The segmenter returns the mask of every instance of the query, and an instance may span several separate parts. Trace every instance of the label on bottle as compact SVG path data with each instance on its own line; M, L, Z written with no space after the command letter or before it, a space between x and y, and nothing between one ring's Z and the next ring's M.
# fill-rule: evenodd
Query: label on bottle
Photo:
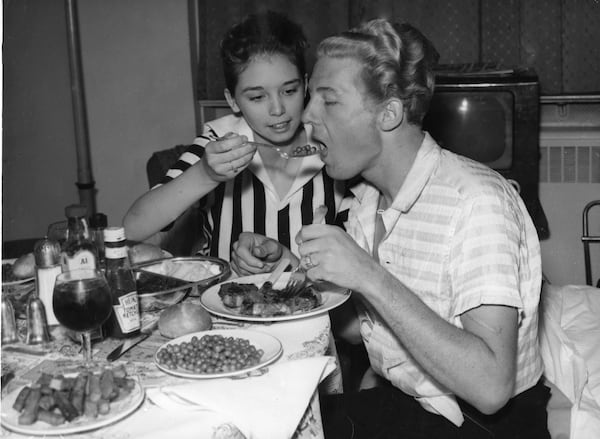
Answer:
M97 266L96 257L92 251L85 249L83 249L76 252L71 256L69 256L64 252L62 253L61 258L61 264L63 268L63 271L70 271L80 269L95 269Z
M114 312L121 330L125 334L130 333L139 329L140 327L140 319L138 297L136 290L118 297L119 305L113 305Z
M105 250L105 257L109 259L120 259L128 257L128 250L126 246L120 246L118 247L106 247Z

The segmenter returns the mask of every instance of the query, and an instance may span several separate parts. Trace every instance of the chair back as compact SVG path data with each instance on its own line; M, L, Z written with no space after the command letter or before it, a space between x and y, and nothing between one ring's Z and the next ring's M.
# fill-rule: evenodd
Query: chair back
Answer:
M159 246L175 256L188 256L193 255L196 251L202 247L201 219L198 202L191 206L172 224L161 232ZM147 162L146 167L148 183L151 188L162 182L167 171L175 164L182 153L186 151L189 145L177 145L174 147L154 152Z

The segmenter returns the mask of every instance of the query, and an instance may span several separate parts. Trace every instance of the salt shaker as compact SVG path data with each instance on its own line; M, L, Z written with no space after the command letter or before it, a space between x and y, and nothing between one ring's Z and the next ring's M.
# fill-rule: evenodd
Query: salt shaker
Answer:
M34 247L36 281L37 295L44 305L48 325L58 325L59 323L55 316L52 303L53 293L56 277L63 271L60 263L61 249L60 244L56 241L51 240L46 237L37 242Z
M26 313L27 323L26 344L36 344L45 343L50 341L50 337L44 304L37 295L31 295L28 301Z
M2 333L1 338L2 344L8 344L17 342L18 340L17 330L14 309L10 300L2 295L1 304L1 329Z

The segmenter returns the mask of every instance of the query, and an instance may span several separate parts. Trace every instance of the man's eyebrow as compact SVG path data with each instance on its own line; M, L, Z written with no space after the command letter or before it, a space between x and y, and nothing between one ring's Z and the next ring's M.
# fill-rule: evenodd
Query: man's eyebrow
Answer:
M330 93L337 94L337 92L333 87L327 86L319 86L313 91L321 93Z

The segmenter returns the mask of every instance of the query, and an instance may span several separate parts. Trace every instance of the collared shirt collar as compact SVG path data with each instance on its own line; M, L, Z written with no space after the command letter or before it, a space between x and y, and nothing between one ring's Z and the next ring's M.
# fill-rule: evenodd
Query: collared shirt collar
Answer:
M440 159L441 149L430 135L426 131L424 138L415 158L414 162L390 208L398 211L404 213L410 210L423 190L426 184L438 165ZM359 203L365 203L377 205L375 194L379 195L379 190L369 183L364 182L352 187L351 190Z

